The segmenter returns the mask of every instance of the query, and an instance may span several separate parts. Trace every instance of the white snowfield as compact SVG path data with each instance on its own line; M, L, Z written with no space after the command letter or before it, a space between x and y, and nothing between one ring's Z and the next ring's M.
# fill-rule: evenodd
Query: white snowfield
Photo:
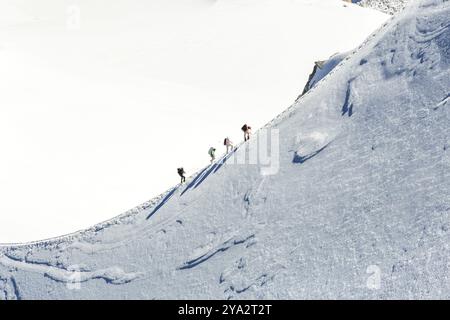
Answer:
M157 195L179 181L176 168L183 166L190 175L210 162L207 152L212 145L223 153L223 139L228 135L235 143L242 139L240 128L246 121L257 129L293 103L304 86L315 60L325 59L334 53L350 51L389 18L385 13L335 0L113 0L72 0L0 0L0 186L0 243L24 242L58 236L86 228L117 215Z
M271 147L272 152L279 155L279 168L268 174L267 165L233 164L233 157L242 156L258 136L243 145L224 163L219 162L171 190L159 200L145 205L125 215L81 233L50 241L0 248L0 298L5 299L72 299L111 298L115 299L216 298L234 299L343 298L383 299L404 298L450 298L450 131L450 2L442 0L415 0L401 13L368 38L366 42L348 56L313 88L264 128L273 134L272 141L279 141L279 149Z

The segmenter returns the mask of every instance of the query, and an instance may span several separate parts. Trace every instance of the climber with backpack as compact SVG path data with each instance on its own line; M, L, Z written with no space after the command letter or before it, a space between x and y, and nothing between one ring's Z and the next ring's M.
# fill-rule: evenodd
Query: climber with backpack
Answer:
M179 175L181 178L181 184L182 184L186 181L185 172L183 167L181 167L177 169L177 171Z
M226 146L226 153L228 154L231 149L232 152L233 148L233 145L231 141L227 136L224 140L224 146Z
M250 139L251 129L251 127L246 124L240 129L244 132L244 141L246 141Z
M216 149L213 147L211 147L208 152L209 156L210 154L211 159L211 163L213 163L215 159L215 153Z

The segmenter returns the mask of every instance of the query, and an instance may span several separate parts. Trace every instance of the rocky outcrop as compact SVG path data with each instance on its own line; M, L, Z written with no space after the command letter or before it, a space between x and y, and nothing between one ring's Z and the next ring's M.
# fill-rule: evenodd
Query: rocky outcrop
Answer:
M392 15L399 11L403 9L409 1L410 0L353 0L354 3L358 3L360 5L364 7L368 7L373 8L386 13ZM351 1L347 1L345 2L349 2Z
M307 92L312 88L322 79L338 65L349 53L336 53L327 60L323 61L316 61L312 72L310 75L302 93L303 96Z

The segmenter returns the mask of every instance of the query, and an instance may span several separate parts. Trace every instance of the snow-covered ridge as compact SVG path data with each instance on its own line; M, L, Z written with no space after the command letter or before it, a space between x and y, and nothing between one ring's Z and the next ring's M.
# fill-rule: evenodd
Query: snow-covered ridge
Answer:
M257 129L292 103L305 83L314 59L322 59L337 51L350 51L389 17L385 14L354 5L345 7L340 0L312 1L308 0L228 1L188 0L115 0L114 5L109 5L107 0L56 1L52 0L1 0L0 5L0 85L3 89L0 98L0 144L4 153L0 160L1 191L4 200L0 202L0 215L0 242L25 242L73 232L110 218L158 194L178 181L176 168L183 166L190 175L208 163L207 150L214 145L220 152L224 136L236 142L242 138L239 129L243 122L250 122ZM309 28L325 18L325 23ZM170 127L170 134L160 135Z
M0 247L25 247L38 245L53 246L66 241L71 241L80 237L89 237L99 231L115 225L119 225L133 219L135 215L141 214L147 210L156 206L163 201L171 196L173 191L177 189L181 185L177 185L172 187L155 197L136 206L117 216L99 223L87 229L60 236L23 243L0 243ZM390 24L393 18L391 18L376 30L362 43L356 49L351 52L341 53L337 53L332 56L326 61L321 61L323 64L322 70L314 69L305 86L303 93L299 95L294 104L279 114L273 119L260 128L261 131L274 125L286 117L293 109L297 107L302 98L311 92L314 87L325 82L324 80L345 65L345 62L348 60L367 44L374 37ZM199 170L190 175L187 179L188 183L203 173L208 167ZM244 141L235 146L238 148L244 144ZM259 130L254 133L258 134Z
M227 299L344 298L448 298L450 293L448 267L450 252L450 213L449 94L450 82L449 3L441 0L424 0L415 2L367 40L359 49L351 53L289 109L271 122L266 128L279 130L279 171L271 175L261 175L262 165L239 165L226 158L203 170L185 185L174 188L159 201L116 224L63 241L0 248L0 297L10 299L45 298L223 298ZM249 143L240 145L235 157L244 155L257 136Z

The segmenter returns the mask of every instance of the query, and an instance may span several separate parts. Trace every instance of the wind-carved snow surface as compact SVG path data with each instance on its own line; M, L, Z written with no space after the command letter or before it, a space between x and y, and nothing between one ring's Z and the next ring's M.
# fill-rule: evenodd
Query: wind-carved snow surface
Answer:
M199 172L184 185L173 188L159 198L121 217L81 233L45 242L0 248L0 299L148 298L183 298L265 299L308 298L450 298L450 145L448 124L450 120L450 2L441 0L418 0L371 36L292 106L266 126L267 130L278 129L279 135L279 170L273 175L261 175L261 165L232 164L231 159L246 150L258 137L253 136L250 143L241 145L235 154Z

